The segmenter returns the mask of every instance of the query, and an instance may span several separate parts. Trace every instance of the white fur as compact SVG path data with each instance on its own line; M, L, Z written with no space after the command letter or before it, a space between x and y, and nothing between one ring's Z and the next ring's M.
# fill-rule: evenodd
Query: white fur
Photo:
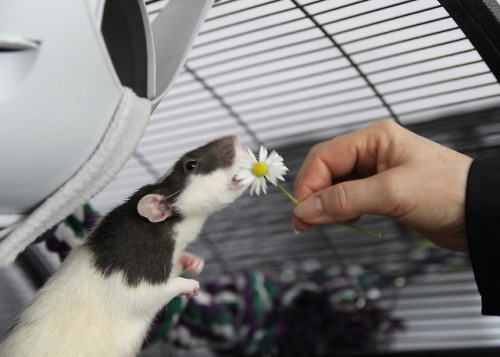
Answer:
M201 174L189 176L189 181L185 188L178 197L174 206L182 212L184 216L205 215L205 218L212 213L221 209L231 203L243 193L245 189L233 181L240 167L242 156L242 149L236 144L234 163L231 167L224 169L218 169L209 174Z
M173 257L173 261L177 262L180 255L184 252L186 248L197 236L201 230L204 223L207 217L201 216L192 217L186 218L178 224L175 229L176 242Z
M193 292L200 288L197 281L178 277L171 277L166 284L154 285L143 282L137 287L130 287L125 284L123 274L119 273L106 278L93 267L91 259L92 255L84 246L73 251L56 274L50 280L39 293L32 304L23 314L17 327L8 336L0 348L0 356L10 357L39 356L104 356L134 356L139 350L143 340L156 313L175 296Z
M58 271L42 288L29 308L23 313L17 326L8 336L0 348L0 357L26 357L30 356L71 357L75 356L122 357L134 356L139 350L155 314L174 297L181 294L192 295L196 294L200 284L194 280L181 278L177 275L183 268L176 266L172 275L165 284L154 285L144 282L135 287L131 287L126 284L122 273L115 273L105 278L93 265L93 254L84 246L74 249ZM244 189L232 180L239 166L241 149L237 144L235 164L231 168L217 170L209 175L192 175L185 190L181 193L174 205L185 217L175 228L175 236L176 242L173 261L177 262L187 245L194 240L202 228L204 222L210 214L226 206L242 194Z

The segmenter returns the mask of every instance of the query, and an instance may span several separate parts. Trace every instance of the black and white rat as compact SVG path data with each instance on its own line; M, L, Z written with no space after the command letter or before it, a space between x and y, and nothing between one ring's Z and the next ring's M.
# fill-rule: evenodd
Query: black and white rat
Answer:
M137 354L150 325L157 312L174 297L181 294L189 297L198 294L199 286L198 281L177 276L184 270L194 274L199 273L203 267L203 259L183 251L187 245L196 238L208 216L232 202L242 194L245 189L236 178L242 155L239 139L232 136L219 139L185 154L164 177L154 184L145 186L136 191L127 201L104 216L79 247L74 249L51 279L43 287L0 346L0 356L14 357L19 356L133 356Z

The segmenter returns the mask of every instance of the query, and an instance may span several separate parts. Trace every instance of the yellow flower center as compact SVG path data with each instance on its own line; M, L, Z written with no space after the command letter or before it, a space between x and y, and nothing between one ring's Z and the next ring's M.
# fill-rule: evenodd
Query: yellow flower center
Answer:
M253 169L253 173L258 177L262 177L266 175L268 172L268 168L266 164L262 162L258 162L258 163L254 165Z

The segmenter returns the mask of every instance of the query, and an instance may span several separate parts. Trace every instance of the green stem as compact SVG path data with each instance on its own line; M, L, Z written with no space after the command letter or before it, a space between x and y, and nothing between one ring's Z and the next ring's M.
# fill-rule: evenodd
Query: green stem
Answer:
M358 231L378 238L382 237L380 232L376 232L358 226L345 223L338 223L338 224ZM278 183L277 186L295 205L299 204L299 201L296 199L286 190Z
M347 227L372 236L377 238L381 238L382 234L381 232L375 232L371 230L355 225L354 225L341 222L340 223L336 223L338 224Z
M278 183L277 182L277 187L291 200L294 204L298 205L299 203L299 201L297 200L287 191Z

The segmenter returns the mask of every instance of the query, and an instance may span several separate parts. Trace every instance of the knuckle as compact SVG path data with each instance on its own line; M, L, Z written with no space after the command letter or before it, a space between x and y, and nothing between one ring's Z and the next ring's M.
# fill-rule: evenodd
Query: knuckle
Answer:
M311 157L315 157L319 155L323 150L324 146L324 143L322 142L320 143L318 143L313 146L312 147L309 152L309 156Z
M385 120L380 120L375 122L374 125L374 127L387 132L387 131L391 132L398 129L399 127L399 125L393 121L388 119L383 119Z
M380 135L384 137L386 141L391 141L399 137L400 133L401 133L402 127L398 124L391 120L385 119L386 120L381 120L374 123L372 127L374 133L380 136Z
M339 216L342 216L343 220L345 215L346 217L351 215L352 205L352 201L348 186L344 181L336 185L336 197L335 201L337 208Z
M406 195L407 190L404 185L401 185L402 181L400 176L396 174L392 175L388 175L382 180L381 180L379 189L380 189L383 196L383 202L381 202L381 207L385 207L386 211L382 213L393 218L401 215L404 211L405 202L407 202Z

